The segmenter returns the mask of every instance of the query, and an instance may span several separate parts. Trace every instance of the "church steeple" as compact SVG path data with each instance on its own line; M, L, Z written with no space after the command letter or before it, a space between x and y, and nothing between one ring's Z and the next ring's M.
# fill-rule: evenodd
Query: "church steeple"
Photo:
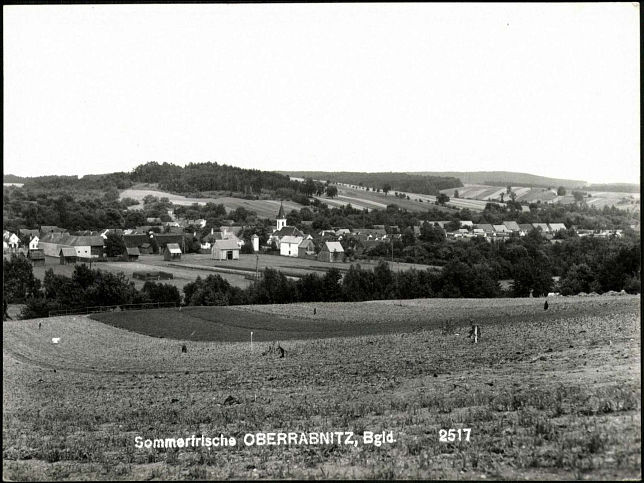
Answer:
M278 212L277 218L276 229L279 230L285 226L286 226L286 218L283 206L283 202L280 202L280 208Z

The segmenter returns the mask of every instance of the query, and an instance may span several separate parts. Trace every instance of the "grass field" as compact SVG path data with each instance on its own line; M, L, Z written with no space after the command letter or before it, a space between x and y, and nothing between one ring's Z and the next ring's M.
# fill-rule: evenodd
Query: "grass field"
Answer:
M330 263L298 258L273 255L260 255L259 264L255 255L240 255L240 260L213 260L210 254L183 254L181 261L166 262L161 255L141 255L138 262L104 262L92 264L92 268L114 273L123 273L140 289L146 282L133 278L134 271L163 271L172 273L175 278L159 282L176 286L180 291L188 283L195 281L197 277L205 278L210 275L219 275L233 286L246 288L253 282L247 277L252 277L257 266L260 272L267 268L279 270L290 277L300 277L308 273L324 274L330 268L336 268L343 272L349 269L351 263ZM54 273L71 277L76 265L60 265L58 258L46 257L46 264L33 267L34 276L42 281L46 271L51 268ZM404 271L413 268L423 270L431 267L426 265L395 262L391 269ZM358 262L362 268L374 269L378 262L374 260L362 260Z
M121 191L120 195L120 199L131 198L139 201L141 204L128 207L133 210L142 209L142 203L145 196L150 195L160 198L165 196L171 202L176 205L188 206L196 203L200 205L204 205L209 202L219 204L223 204L229 212L234 210L239 207L243 207L256 213L259 218L267 218L274 219L279 211L280 204L280 200L248 200L226 196L215 197L193 198L156 190L139 188L140 189L129 189ZM283 202L284 207L287 212L293 209L299 210L304 206L288 200Z
M3 323L3 478L11 480L111 479L324 478L543 479L641 479L640 297L554 298L547 313L540 299L378 301L352 304L309 304L197 309L193 312L164 311L178 317L162 316L156 311L137 314L147 320L145 330L157 335L170 328L195 323L194 329L216 323L223 328L218 335L229 340L252 328L258 338L272 330L281 337L301 328L301 340L280 340L287 353L283 359L264 353L267 343L232 342L188 341L186 354L181 354L181 340L149 336L115 327L81 316ZM337 444L321 446L244 446L243 435L260 431L353 431L361 442L358 446ZM220 435L238 437L239 446L219 449L136 449L134 437L155 438ZM364 431L391 431L397 442L378 447L361 443ZM471 441L439 442L439 429L471 428ZM471 319L482 325L482 340L474 346L464 336ZM51 337L61 337L60 345L51 344Z
M161 283L173 285L182 290L186 283L193 282L198 276L204 278L213 273L212 271L176 266L176 262L166 262L161 255L141 255L138 262L104 262L92 264L92 269L97 269L113 273L123 273L133 282L138 290L146 283L141 280L133 278L133 272L138 271L164 271L173 273L173 279L158 281ZM54 273L71 277L74 270L75 264L60 265L57 258L46 257L46 264L42 266L34 266L33 271L36 278L43 280L45 272L49 269L53 269ZM251 283L245 276L227 273L217 273L234 286L245 288ZM185 265L189 264L193 255L183 255Z

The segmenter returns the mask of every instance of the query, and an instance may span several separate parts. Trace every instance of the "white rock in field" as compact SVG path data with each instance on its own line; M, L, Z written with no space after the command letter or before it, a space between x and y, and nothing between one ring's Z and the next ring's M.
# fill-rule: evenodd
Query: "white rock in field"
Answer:
M58 344L60 340L59 336L58 338L52 338L52 343L57 344Z

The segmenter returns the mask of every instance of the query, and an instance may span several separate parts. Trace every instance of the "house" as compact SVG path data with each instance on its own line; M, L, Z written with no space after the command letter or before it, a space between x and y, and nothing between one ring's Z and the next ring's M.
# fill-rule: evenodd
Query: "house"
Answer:
M41 226L39 234L41 238L45 235L47 234L54 233L66 233L67 231L63 229L56 226L52 226L45 225Z
M443 220L439 221L430 221L429 224L432 225L438 225L439 227L444 229L447 224L452 223L448 220Z
M566 230L566 228L565 224L561 223L551 223L547 225L550 227L550 232L555 233L562 230Z
M523 236L533 230L534 228L532 224L527 223L525 224L519 224L520 231L520 235Z
M304 233L295 227L291 226L283 226L278 230L274 230L272 234L268 237L268 244L271 245L274 241L278 247L279 246L281 239L286 236L305 237Z
M38 245L43 251L46 256L59 257L61 248L73 248L77 258L99 258L103 256L104 244L103 238L98 235L86 236L80 236L70 235L66 233L60 233L52 232L40 238Z
M60 251L63 246L68 247L70 246L66 244L69 235L58 232L50 232L50 233L42 235L39 242L39 248L43 250L44 254L51 257L60 257Z
M460 222L460 226L464 228L473 228L473 222L470 220L461 220Z
M145 242L147 243L144 243L139 246L139 250L141 254L151 254L153 253L153 249L151 245L152 244Z
M316 247L314 242L312 238L305 238L298 246L298 258L315 258L316 252Z
M383 227L383 229L378 229L374 228L370 229L364 228L356 230L355 235L361 236L365 236L369 240L377 240L382 238L386 236L386 232Z
M215 232L212 228L211 233L202 238L201 243L201 249L203 253L208 253L212 251L212 247L216 240L223 240L223 234L219 231Z
M280 255L283 256L298 257L298 248L300 244L305 239L300 236L285 236L280 239Z
M38 236L40 235L40 231L36 229L25 229L21 228L18 232L20 237L23 239L30 239L34 237L34 236Z
M243 230L243 226L233 226L235 225L227 226L224 225L220 226L220 231L226 235L226 236L231 235L237 236L237 237L241 234Z
M27 256L31 261L34 266L43 265L45 265L46 260L43 251L37 249L33 250L29 249Z
M166 243L164 250L164 260L169 261L180 261L182 253L180 247L178 243Z
M3 241L6 242L8 248L12 251L17 251L18 248L20 244L20 240L18 236L14 233L8 231L4 231L3 234Z
M125 232L121 229L103 229L99 234L103 239L107 239L107 235L110 234L114 234L119 236L123 236Z
M162 222L161 218L157 217L147 217L146 220L147 223L154 224L161 224Z
M503 224L512 232L520 232L520 228L518 223L515 221L503 221Z
M64 247L60 249L58 256L59 256L61 266L62 265L69 264L75 264L78 258L76 252L76 250L72 247Z
M222 240L215 240L211 251L212 259L219 260L238 260L239 258L240 248L235 240L229 239Z
M474 225L475 231L477 230L475 229L481 229L487 236L492 235L496 232L495 231L494 227L490 224L478 224Z
M532 225L534 229L542 229L540 230L544 233L548 233L551 231L550 230L547 223L533 223Z
M33 250L38 250L39 246L39 236L37 235L33 235L30 239L28 246L30 251Z
M103 256L104 246L104 239L98 235L94 235L90 236L69 236L65 243L75 249L78 258L98 258Z
M140 255L140 251L138 247L126 247L126 250L128 261L138 261L138 259Z
M185 225L188 226L193 226L201 228L204 228L208 222L204 219L197 219L195 220L186 220Z
M498 225L493 225L493 228L495 232L495 234L509 234L513 232L504 224L500 224Z
M318 261L331 262L342 262L344 258L344 250L342 246L339 242L332 242L326 241L322 246L320 251L318 255Z
M154 234L154 239L155 239L160 251L164 250L165 246L169 244L177 244L179 247L184 245L184 233L177 234L167 233L162 233L164 234L158 233L160 234Z

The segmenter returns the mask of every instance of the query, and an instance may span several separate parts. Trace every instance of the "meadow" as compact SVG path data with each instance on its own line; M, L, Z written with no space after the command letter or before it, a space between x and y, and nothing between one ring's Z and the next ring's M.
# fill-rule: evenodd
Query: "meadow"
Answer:
M249 200L227 196L220 196L193 198L149 188L134 188L120 191L119 199L130 198L140 201L139 205L130 206L129 209L136 210L143 208L143 200L146 196L151 195L160 198L164 197L174 204L182 206L189 206L193 204L205 205L207 203L223 204L229 212L241 207L245 208L256 213L259 218L267 218L274 219L279 210L280 204L280 200ZM287 200L283 202L285 210L289 211L294 209L298 211L304 206L294 202Z
M146 333L124 318L119 328L81 315L3 323L3 470L5 479L25 481L62 479L383 478L482 479L641 479L640 296L554 298L545 312L542 299L445 300L435 299L190 309L185 313L200 320L192 330L216 322L221 340L236 340L237 334L251 329L265 340L239 342L185 341L185 334L163 333L169 326L189 323L180 310L146 312ZM391 431L397 442L382 445L244 446L213 449L136 449L134 437L153 438L229 435L241 441L244 434L262 431L353 431L359 438L367 431ZM471 428L471 441L439 442L439 430ZM287 354L282 359L267 351L272 330ZM465 335L471 322L482 325L482 339L474 345ZM302 327L299 340L282 337ZM61 337L60 344L51 344L51 337Z

